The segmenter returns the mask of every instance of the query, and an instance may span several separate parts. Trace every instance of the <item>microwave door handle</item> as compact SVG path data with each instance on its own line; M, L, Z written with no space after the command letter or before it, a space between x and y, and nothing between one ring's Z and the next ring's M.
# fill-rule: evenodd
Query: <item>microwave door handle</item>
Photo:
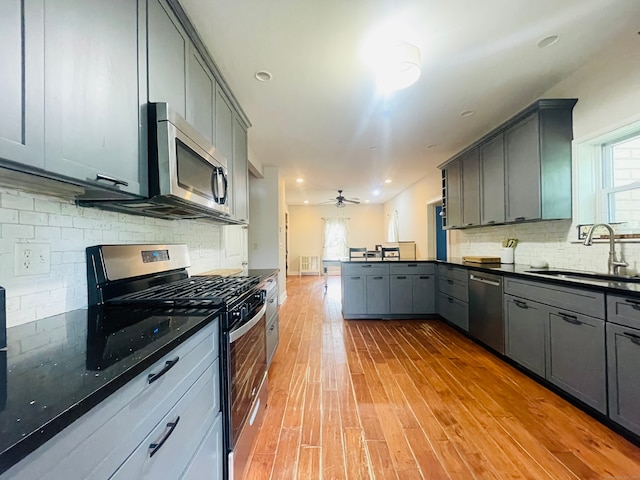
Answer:
M221 198L219 194L219 167L214 167L212 174L212 182L214 201L218 204L222 203L220 202Z
M227 204L228 192L228 179L222 167L219 167L219 170L222 177L224 188L224 193L221 200L220 204L222 205L226 205Z

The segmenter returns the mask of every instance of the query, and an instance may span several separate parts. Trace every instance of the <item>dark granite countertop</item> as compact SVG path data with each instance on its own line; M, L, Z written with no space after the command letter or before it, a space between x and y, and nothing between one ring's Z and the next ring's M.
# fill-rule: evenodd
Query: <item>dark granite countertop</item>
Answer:
M80 309L7 329L7 351L0 351L0 473L5 471L58 433L216 318L218 312L198 310L173 314L166 311L156 312L133 324L127 322L120 312L117 316L120 322L115 329L109 332L100 331L96 328L98 317L102 312L98 309Z
M394 259L386 258L388 259L383 259L379 257L370 257L368 258L362 258L342 259L340 263L380 263L380 262L392 264L395 263L432 263L436 261L435 259L415 259L411 260L399 259Z

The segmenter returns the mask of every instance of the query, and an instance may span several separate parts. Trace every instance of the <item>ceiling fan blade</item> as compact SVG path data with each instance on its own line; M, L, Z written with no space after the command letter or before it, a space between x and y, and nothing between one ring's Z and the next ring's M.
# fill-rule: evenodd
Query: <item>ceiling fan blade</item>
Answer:
M356 200L348 199L343 199L344 202L347 202L355 204L360 204L360 202Z

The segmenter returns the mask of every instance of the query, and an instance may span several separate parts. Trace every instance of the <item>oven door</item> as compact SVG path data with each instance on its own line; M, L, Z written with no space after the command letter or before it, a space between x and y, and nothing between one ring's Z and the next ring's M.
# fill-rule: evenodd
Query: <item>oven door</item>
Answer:
M229 432L229 450L234 450L240 434L250 414L253 405L260 394L260 390L266 375L266 306L263 302L261 307L249 320L230 330L228 337L228 370L230 419Z

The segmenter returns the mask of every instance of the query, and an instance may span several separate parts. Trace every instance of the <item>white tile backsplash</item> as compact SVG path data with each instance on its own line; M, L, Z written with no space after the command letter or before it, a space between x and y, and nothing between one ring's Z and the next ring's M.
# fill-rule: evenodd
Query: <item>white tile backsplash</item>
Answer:
M577 239L577 232L569 220L564 221L545 221L522 224L499 226L483 227L452 232L449 256L455 258L467 255L480 255L499 256L503 240L509 238L518 238L518 243L514 253L516 264L530 265L534 261L544 260L553 268L560 268L606 272L609 248L608 241L595 242L589 248L580 243L572 243L573 239ZM617 243L616 248L617 253L623 252L625 261L629 264L628 273L640 272L640 243Z
M5 187L0 187L0 283L7 291L7 326L13 326L86 306L87 298L85 247L103 243L184 243L188 245L191 258L190 274L220 268L222 255L221 238L221 227L211 223L184 220L172 221L130 215L77 206L72 199L23 192ZM18 243L47 243L50 247L51 270L48 275L15 276L14 246Z

